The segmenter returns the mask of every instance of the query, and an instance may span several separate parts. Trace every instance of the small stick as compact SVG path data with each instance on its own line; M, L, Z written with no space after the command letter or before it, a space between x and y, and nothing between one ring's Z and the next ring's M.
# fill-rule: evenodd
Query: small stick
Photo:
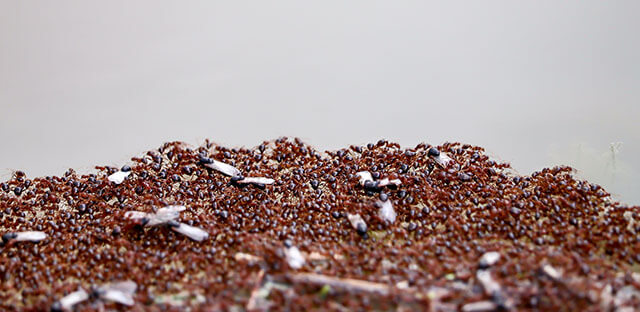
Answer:
M340 278L312 273L297 273L290 276L293 281L301 283L307 283L319 285L329 285L330 287L341 288L350 291L358 292L377 293L383 295L388 295L393 288L385 284L378 283L361 280L346 278Z
M247 303L246 308L247 311L253 311L258 309L258 299L263 278L264 278L265 272L264 270L260 270L257 277L255 285L251 293L251 295Z

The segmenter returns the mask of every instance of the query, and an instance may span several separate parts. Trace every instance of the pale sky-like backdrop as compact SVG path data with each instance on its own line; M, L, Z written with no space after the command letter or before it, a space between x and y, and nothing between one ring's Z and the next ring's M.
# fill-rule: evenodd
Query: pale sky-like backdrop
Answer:
M298 137L322 150L374 142L383 137L411 148L420 142L438 144L450 140L483 146L497 159L510 162L521 175L555 165L572 165L580 177L604 186L617 200L636 205L640 202L640 1L190 1L0 1L0 177L6 181L14 170L24 170L30 177L62 174L69 168L90 173L97 164L121 166L131 158L173 139L199 145L206 137L223 145L251 147L280 136Z

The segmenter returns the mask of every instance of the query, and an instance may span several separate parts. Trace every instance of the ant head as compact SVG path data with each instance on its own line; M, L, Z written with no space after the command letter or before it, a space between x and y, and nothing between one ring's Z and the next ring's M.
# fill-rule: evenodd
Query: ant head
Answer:
M2 241L5 243L7 243L11 240L16 238L17 236L17 234L12 232L8 233L6 233L2 235Z

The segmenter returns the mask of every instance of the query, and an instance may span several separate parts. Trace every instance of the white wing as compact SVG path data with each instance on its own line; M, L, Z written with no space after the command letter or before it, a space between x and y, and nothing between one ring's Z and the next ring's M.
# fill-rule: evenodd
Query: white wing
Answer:
M171 205L158 209L158 210L156 214L173 213L173 212L177 213L186 210L186 207L181 205Z
M561 278L562 276L562 274L556 269L550 265L549 266L548 264L543 266L542 270L546 275L555 280L557 280Z
M124 305L130 306L134 304L133 295L137 287L136 283L132 281L124 281L122 282L116 282L107 284L99 288L100 298L104 300L108 300L120 303Z
M206 239L209 235L207 232L199 228L191 226L188 225L183 223L179 223L179 225L171 228L175 231L184 235L195 241L201 241Z
M373 183L373 178L370 172L366 171L362 171L355 174L359 177L359 182L363 187L365 183L367 181L372 181Z
M228 176L237 176L241 175L241 174L240 170L228 164L213 159L211 160L214 162L205 164L205 166L215 170L224 174Z
M73 306L74 306L79 303L88 299L89 295L83 288L79 288L77 291L73 292L62 298L59 301L60 306L62 310L72 310Z
M389 180L388 178L384 178L384 179L378 181L378 186L381 187L387 186L390 185L394 185L398 186L402 184L401 180L399 179L395 179Z
M250 184L267 185L272 184L276 181L274 179L262 177L245 177L245 178L236 182L236 183L245 184Z
M129 211L124 214L125 218L137 220L145 218L149 219L148 223L145 224L145 226L155 226L165 224L170 221L178 218L180 212L186 210L186 207L182 206L168 206L158 209L157 213L149 213L137 211Z
M358 214L347 214L347 217L351 224L354 229L358 230L358 225L361 224L366 228L366 224L362 217Z
M125 178L129 176L131 173L131 171L124 172L122 171L118 171L108 176L108 180L114 183L119 184L123 182Z
M180 212L186 210L186 206L168 206L159 209L150 219L148 226L152 226L157 225L164 224L179 217Z
M443 167L447 167L452 161L453 163L453 159L452 159L444 153L442 151L439 156L434 157L435 161L441 166Z
M145 212L137 211L127 211L124 215L125 218L137 220L138 219L147 218L151 216L151 214Z
M485 289L486 293L491 294L498 293L502 290L501 289L500 285L494 280L489 271L485 270L479 270L476 274L477 279L483 287Z
M493 265L498 262L501 256L500 253L493 251L489 252L487 252L482 255L479 261L479 263L480 267L485 268L489 267Z
M379 217L385 221L390 223L394 223L397 215L395 211L391 202L391 201L387 200L387 201L378 203L380 206L379 213Z
M125 280L127 281L115 282L104 285L105 288L107 288L121 291L127 293L131 294L135 293L135 292L137 288L137 284L134 282L130 280Z
M135 303L131 294L128 294L118 290L112 290L110 289L105 291L105 292L101 294L100 298L104 300L108 300L116 302L125 305L131 306Z
M43 240L47 237L46 233L38 231L26 231L24 232L17 232L16 235L17 235L14 239L14 240L19 241L27 241L38 242Z
M298 269L302 267L305 263L305 259L297 247L293 246L285 249L285 253L286 259L290 267L294 269Z

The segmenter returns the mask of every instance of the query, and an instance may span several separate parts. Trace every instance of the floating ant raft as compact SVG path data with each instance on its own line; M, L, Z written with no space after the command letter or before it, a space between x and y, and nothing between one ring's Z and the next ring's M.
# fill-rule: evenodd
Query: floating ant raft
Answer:
M640 308L640 227L638 209L613 202L603 188L574 178L570 167L557 167L522 176L487 156L482 148L452 142L436 147L425 144L406 149L387 141L322 153L297 140L282 138L251 149L230 149L207 142L195 149L178 142L164 144L120 169L99 165L96 174L78 175L71 169L61 177L29 178L17 171L11 180L0 184L0 310L187 310L362 310L443 311L538 310L631 310Z

